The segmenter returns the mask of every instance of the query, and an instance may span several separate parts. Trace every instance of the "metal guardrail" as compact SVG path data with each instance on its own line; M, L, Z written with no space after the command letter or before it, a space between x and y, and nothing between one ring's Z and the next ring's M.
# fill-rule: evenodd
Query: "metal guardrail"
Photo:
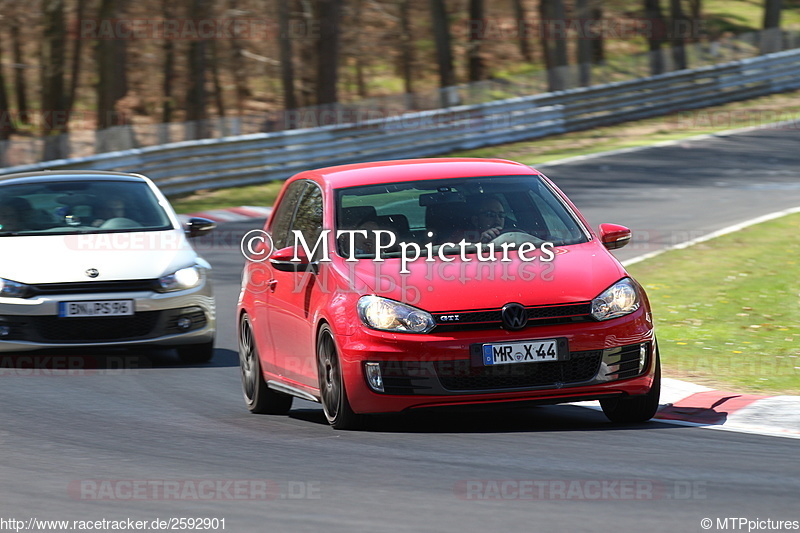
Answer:
M516 141L662 115L800 88L800 48L719 65L667 73L647 78L496 101L482 104L411 113L348 124L184 142L0 169L0 176L14 172L50 169L90 169L138 172L150 176L166 194L175 195L203 189L214 189L258 183L285 178L304 169L356 162L427 156Z

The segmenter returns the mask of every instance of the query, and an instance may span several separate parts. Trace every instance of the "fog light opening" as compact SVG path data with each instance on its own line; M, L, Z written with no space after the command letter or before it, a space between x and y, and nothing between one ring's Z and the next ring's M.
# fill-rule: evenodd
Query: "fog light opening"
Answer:
M381 374L380 363L368 362L365 365L366 376L369 386L374 390L378 392L384 392L384 386Z
M649 345L648 343L644 343L640 345L639 366L639 373L644 372L646 366L647 360L647 349Z
M11 334L11 330L10 326L0 324L0 337L5 337Z
M192 321L191 318L187 317L181 317L176 321L176 326L180 329L185 330L189 329L192 325Z

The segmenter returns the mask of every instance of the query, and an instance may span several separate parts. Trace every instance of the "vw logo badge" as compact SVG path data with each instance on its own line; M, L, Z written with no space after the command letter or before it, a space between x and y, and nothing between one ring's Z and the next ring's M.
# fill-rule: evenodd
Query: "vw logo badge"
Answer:
M505 328L511 330L520 330L524 328L528 321L528 315L526 310L520 303L508 303L502 308L501 315L502 321Z
M99 272L100 271L95 268L90 268L85 271L86 275L91 278L95 278L99 276Z

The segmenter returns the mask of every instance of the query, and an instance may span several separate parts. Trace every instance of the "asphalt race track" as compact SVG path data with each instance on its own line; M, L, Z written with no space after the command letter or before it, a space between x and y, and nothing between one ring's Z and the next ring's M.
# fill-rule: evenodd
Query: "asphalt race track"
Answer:
M797 440L708 430L658 423L624 427L608 423L602 413L575 406L549 406L498 412L466 411L389 417L377 420L369 432L339 432L327 427L319 405L297 400L289 417L250 416L242 399L233 319L242 262L238 237L258 223L225 224L198 246L215 267L219 317L218 347L211 365L182 368L171 352L36 353L37 361L0 354L0 519L100 520L192 518L225 518L225 531L426 532L703 531L700 520L729 518L799 520L800 469ZM595 225L608 221L630 226L640 237L617 255L625 259L757 216L800 205L800 136L793 130L765 130L541 168L563 188ZM67 365L74 371L52 370Z

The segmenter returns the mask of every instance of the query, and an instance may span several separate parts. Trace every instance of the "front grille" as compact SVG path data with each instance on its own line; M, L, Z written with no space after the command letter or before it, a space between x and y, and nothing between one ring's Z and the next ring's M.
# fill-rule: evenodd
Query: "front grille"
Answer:
M166 335L177 335L194 331L207 327L210 318L201 307L192 306L184 308L156 311L137 312L133 315L117 317L77 317L37 316L0 316L0 324L8 329L8 334L0 337L0 341L27 341L46 344L51 343L59 344L128 341L137 341L156 338ZM189 318L191 322L188 328L178 327L178 321L182 318Z
M65 318L50 316L29 317L28 321L38 336L46 341L75 342L109 341L114 340L122 341L131 340L148 336L157 325L161 312L157 311L137 313L131 316L117 317Z
M475 311L460 311L432 313L434 319L437 325L434 331L441 332L499 328L502 326L501 309L491 309ZM591 319L591 302L582 302L584 303L546 306L527 307L528 323L526 327L570 323L587 321ZM453 320L454 315L458 315L458 320Z
M153 291L156 289L156 280L148 280L95 281L40 284L31 285L31 295L77 294L94 293L130 292Z
M508 389L559 385L578 383L591 380L598 372L603 354L601 350L596 351L574 352L570 354L570 359L566 361L543 362L537 363L500 365L480 367L470 367L462 366L454 368L451 362L435 362L439 380L444 388L451 391L472 391Z

